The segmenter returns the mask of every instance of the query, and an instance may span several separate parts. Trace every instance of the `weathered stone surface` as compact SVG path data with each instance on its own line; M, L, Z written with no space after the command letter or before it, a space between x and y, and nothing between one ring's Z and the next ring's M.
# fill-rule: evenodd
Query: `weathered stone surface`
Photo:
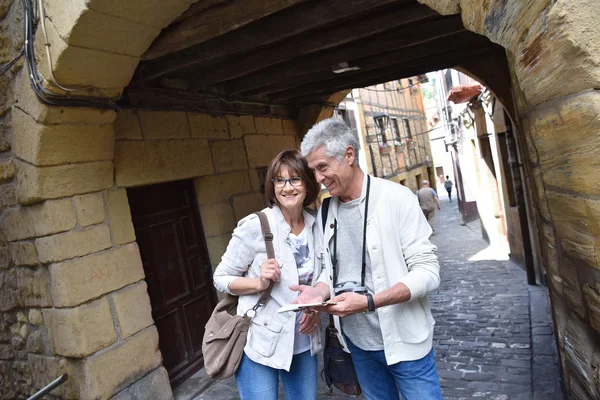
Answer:
M13 120L14 126L12 142L12 148L15 154L25 161L38 166L47 166L64 164L74 162L83 162L112 160L114 149L114 131L111 124L99 125L69 125L65 124L55 125L44 125L37 123L34 119L17 109L13 114Z
M34 266L38 264L37 253L34 244L30 242L18 242L14 243L10 243L9 248L13 262L18 266Z
M55 306L60 307L74 306L143 279L144 273L137 244L133 243L128 245L73 260L49 265L50 275L52 279L52 294Z
M116 342L117 336L114 326L108 299L104 297L92 303L69 309L45 309L43 314L48 328L50 345L55 354L71 357L85 357Z
M600 194L600 189L591 177L595 172L600 170L600 162L594 149L600 147L600 138L598 134L600 127L600 91L593 91L552 103L545 107L538 108L531 118L533 127L531 134L538 152L543 172L544 182L548 185L565 190L594 195Z
M8 35L4 34L0 34L0 63L5 63L9 61L10 61L12 53L11 50L12 49L10 37Z
M114 124L116 140L136 140L143 139L139 121L136 112L133 110L127 109L119 112L116 119Z
M212 174L214 171L207 140L201 139L176 140L130 141L120 141L116 143L115 159L116 179L118 187L125 187L152 184Z
M137 114L143 137L148 139L190 138L190 131L187 116L185 112L173 111L160 111L138 110Z
M212 266L215 267L220 263L222 255L224 254L228 244L231 238L231 234L225 234L220 236L212 237L207 237L206 240L208 250Z
M460 13L460 0L418 0L420 4L425 4L442 15L452 15Z
M226 118L229 130L229 134L232 139L241 138L243 135L248 134L257 133L256 128L253 116L235 116L227 115Z
M583 288L584 295L589 312L590 322L591 326L597 331L600 332L600 285L597 283L594 285L586 283Z
M251 193L249 194L242 195L234 197L233 204L235 221L238 221L242 218L250 214L261 210L265 207L265 203L263 198L260 193Z
M131 217L131 213L128 201L127 194L125 189L116 189L107 191L107 201L112 233L115 244L123 244L135 241L135 233Z
M207 114L192 113L188 113L188 118L190 125L191 133L192 137L207 139L229 139L227 119L225 117L219 116L215 117Z
M77 230L36 239L35 243L38 253L40 262L45 263L49 263L86 255L112 247L109 230L107 225L103 224L82 230Z
M115 396L110 400L135 400L142 399L165 400L169 400L173 399L173 395L167 372L162 366L158 368Z
M248 164L244 144L242 140L231 140L229 141L216 141L211 143L211 152L214 163L216 173L224 173L239 170L244 170L248 168Z
M37 236L42 236L66 231L75 227L76 223L76 217L70 199L62 199L60 200L53 200L30 206L22 207L15 207L10 209L4 214L3 223L3 227L7 240L12 241L24 239Z
M93 193L84 195L76 196L73 199L77 215L77 218L81 227L86 227L104 222L106 219L106 210L105 210L103 197L101 193Z
M158 346L158 334L155 327L151 327L129 338L125 342L117 344L106 351L88 358L82 364L80 394L82 398L97 399L108 399L114 394L131 384L159 366L161 362L161 356Z
M0 360L5 360L12 359L14 356L14 352L12 348L9 344L0 344Z
M18 311L17 314L17 321L23 323L27 323L29 322L26 315L21 311Z
M297 125L295 120L289 120L285 119L283 120L282 121L283 129L283 133L287 135L292 135L297 136L298 132Z
M153 27L92 10L87 8L85 3L69 3L68 9L63 2L52 2L46 7L49 19L56 29L63 40L70 45L86 48L104 50L110 52L138 57L144 52L160 32L159 28Z
M575 314L571 314L566 325L564 335L564 355L567 367L577 372L587 393L591 394L591 398L597 397L598 393L594 383L595 378L592 374L592 359L596 347L594 331L585 323L578 318ZM586 398L587 396L578 398Z
M0 19L4 18L8 12L8 11L14 0L0 0Z
M223 234L232 232L236 225L232 208L228 203L219 203L219 204L203 206L200 210L205 234L207 236L217 236Z
M143 281L135 285L129 286L113 294L112 299L114 307L119 323L121 334L123 338L127 338L154 323L151 313L151 307L147 289L147 284Z
M600 244L600 232L597 230L600 225L600 201L562 194L551 191L547 191L548 200L553 220L555 224L557 239L561 242L564 249L572 258L584 261L587 264L596 268L600 265L600 254L598 254L597 249Z
M259 134L282 134L284 133L283 129L282 120L277 118L255 117L254 119L255 121L256 129Z
M213 204L219 202L227 201L232 195L248 192L252 190L249 180L247 171L241 171L218 175L212 175L199 178L195 180L196 191L198 198L199 205Z
M268 166L273 158L280 152L286 149L290 149L295 148L295 137L287 135L245 135L244 140L246 147L247 154L250 167L264 166Z
M11 179L14 177L15 173L13 160L10 160L6 161L0 161L0 183L2 183Z
M14 103L13 87L12 82L7 75L2 75L0 78L0 116L4 115L10 110Z
M0 273L0 311L7 311L17 307L46 307L51 306L52 302L48 283L49 281L49 275L46 268L31 269L27 268L18 268ZM20 325L17 330L20 332Z
M86 4L89 8L127 20L133 21L159 28L163 28L170 24L172 20L178 16L186 10L191 2L176 0L148 0L144 1L140 0L125 2L117 0L91 0Z
M27 339L26 348L27 352L30 353L40 354L49 353L50 349L47 331L46 329L39 329L32 332Z
M0 186L0 208L12 206L17 204L15 184L5 184Z
M40 389L61 375L67 373L69 376L68 380L56 389L51 392L52 396L57 396L66 399L75 399L79 398L77 383L76 366L74 362L62 357L51 357L33 354L28 354L28 363L31 369L31 373L34 387Z
M25 204L43 200L99 191L113 186L113 163L109 161L104 161L79 164L73 164L50 167L36 167L27 163L16 161L18 184L16 190L17 198L20 204Z
M29 312L29 321L32 325L37 326L41 326L43 323L42 315L40 311L36 309L31 309Z

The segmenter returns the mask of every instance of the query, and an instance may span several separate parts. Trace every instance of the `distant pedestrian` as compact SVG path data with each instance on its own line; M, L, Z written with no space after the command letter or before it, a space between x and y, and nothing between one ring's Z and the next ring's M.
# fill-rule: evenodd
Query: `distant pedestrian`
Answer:
M447 174L444 184L444 186L448 194L449 200L451 203L452 201L451 196L452 192L453 184L448 175Z
M421 208L434 233L435 231L433 224L433 222L435 211L436 204L438 210L441 210L440 202L437 194L434 189L429 186L429 181L424 180L422 184L422 188L417 191L417 194Z

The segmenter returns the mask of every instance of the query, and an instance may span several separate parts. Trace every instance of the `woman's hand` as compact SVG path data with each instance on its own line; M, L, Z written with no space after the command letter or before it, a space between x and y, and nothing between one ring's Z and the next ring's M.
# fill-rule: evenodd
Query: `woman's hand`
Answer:
M261 269L259 283L260 281L260 290L266 290L269 286L271 280L275 282L279 282L281 274L280 267L278 263L275 259L269 259L261 264Z
M317 330L320 324L320 315L319 311L309 310L302 311L302 316L300 320L300 333L306 334L310 334Z

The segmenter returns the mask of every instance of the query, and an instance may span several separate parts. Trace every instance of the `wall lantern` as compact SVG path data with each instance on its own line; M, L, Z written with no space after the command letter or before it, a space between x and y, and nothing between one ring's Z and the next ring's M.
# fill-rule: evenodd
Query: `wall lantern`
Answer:
M389 125L389 115L385 113L375 113L373 116L374 121L380 135L381 134L385 134L385 132Z

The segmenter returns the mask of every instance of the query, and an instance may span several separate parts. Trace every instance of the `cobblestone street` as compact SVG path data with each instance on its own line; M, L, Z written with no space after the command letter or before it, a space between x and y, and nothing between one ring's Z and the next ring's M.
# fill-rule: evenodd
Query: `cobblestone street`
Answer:
M527 285L525 273L519 266L507 260L502 251L489 248L487 243L482 239L478 221L461 227L456 202L450 203L442 197L442 211L435 217L436 233L431 239L438 247L442 280L439 290L430 296L436 324L434 345L437 357L437 364L445 399L451 400L475 398L501 400L541 399L548 400L562 399L556 352L547 293L543 287ZM176 399L220 400L239 399L234 379L211 382L201 371L175 391ZM318 399L327 399L324 384L320 380ZM334 395L333 399L344 399L348 396Z

